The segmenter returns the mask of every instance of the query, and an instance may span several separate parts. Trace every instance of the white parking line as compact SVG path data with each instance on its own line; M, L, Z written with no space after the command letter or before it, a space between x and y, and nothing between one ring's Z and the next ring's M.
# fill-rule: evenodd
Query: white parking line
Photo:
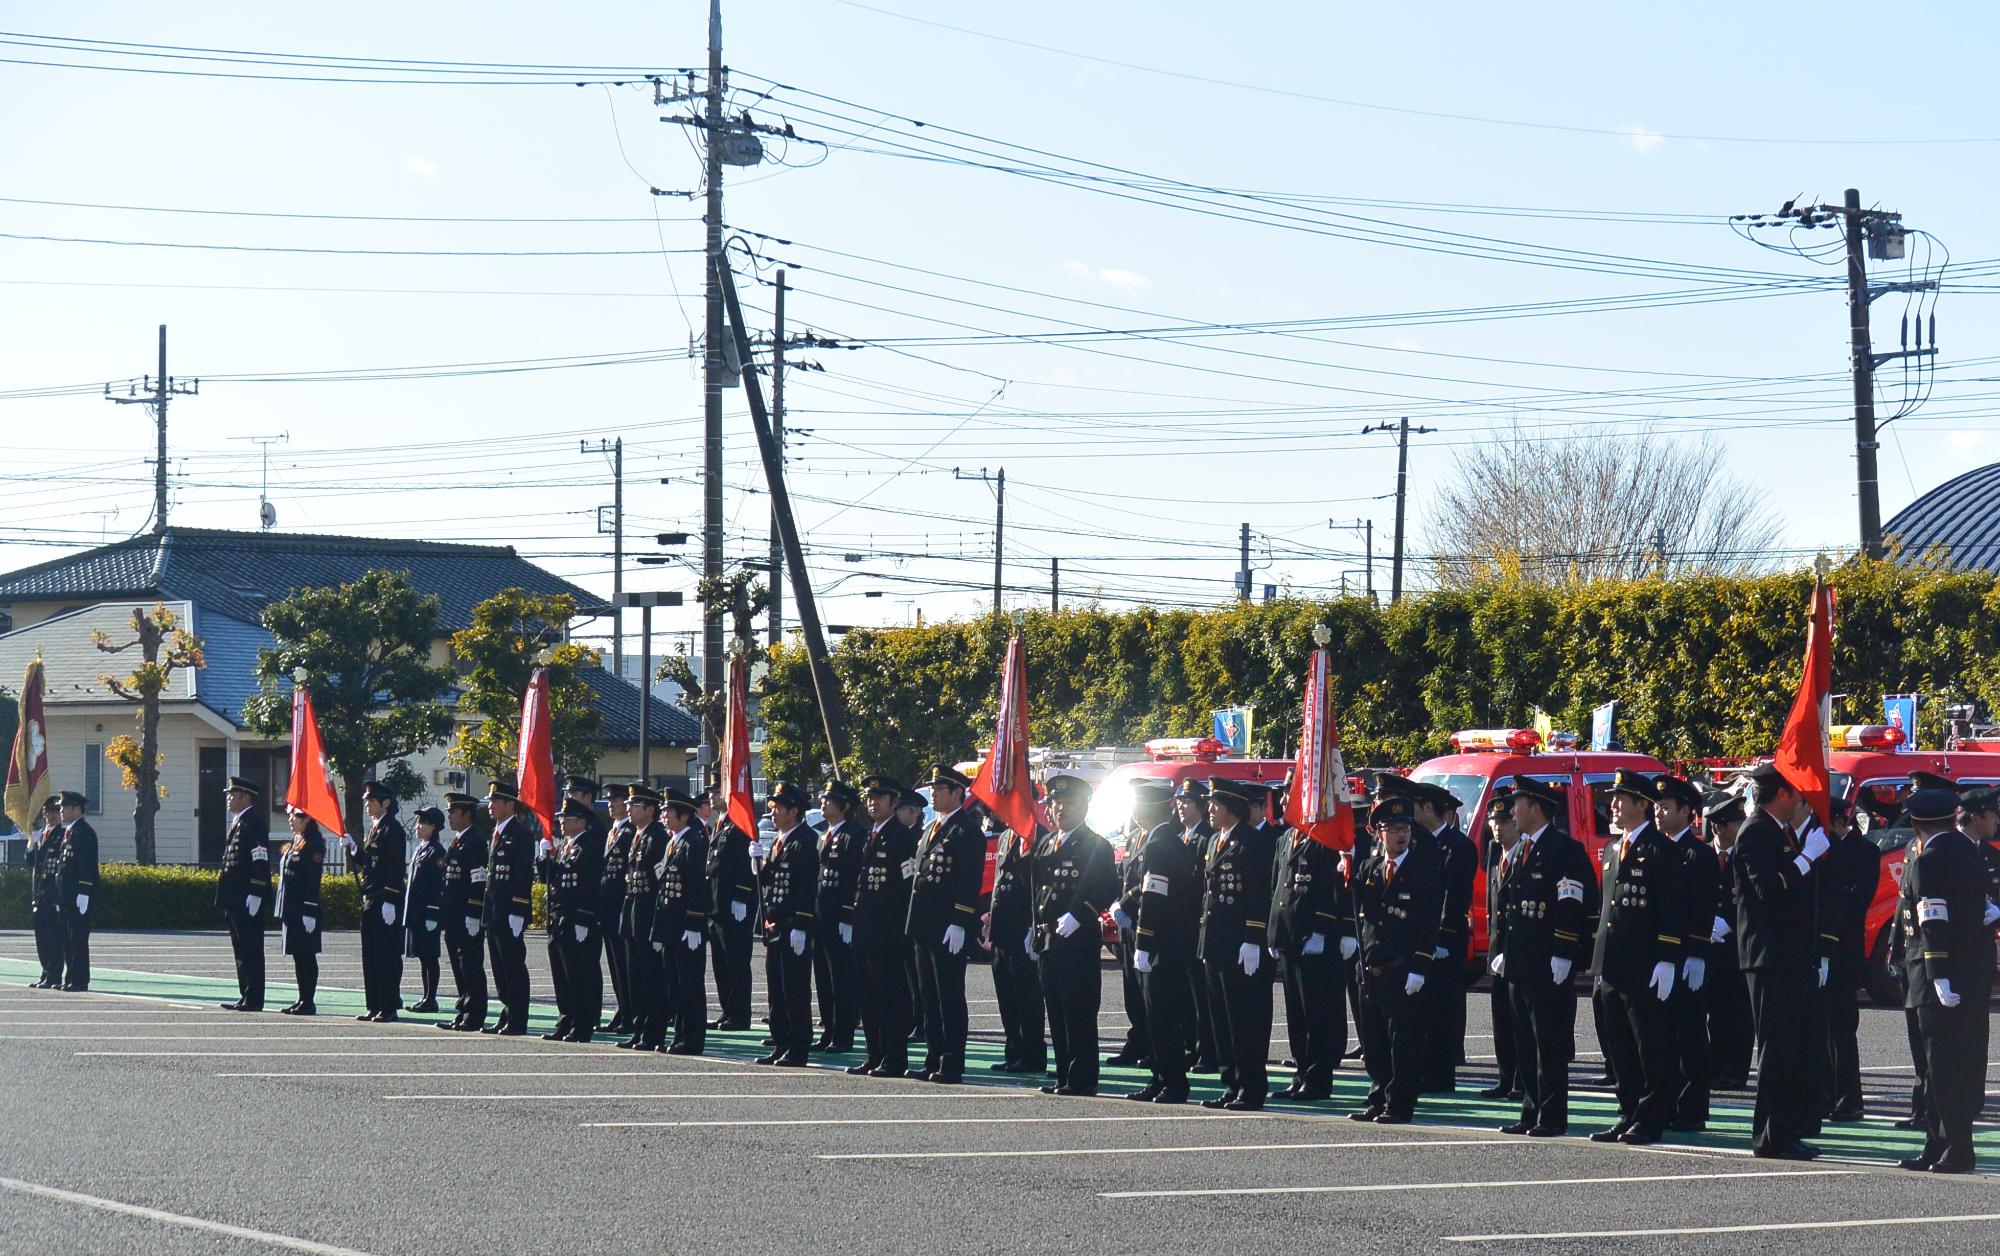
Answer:
M411 1042L409 1034L395 1033L338 1032L334 1033L260 1034L236 1034L134 1035L101 1033L83 1034L0 1034L0 1040L29 1041L198 1042ZM272 1025L267 1028L274 1030L294 1029L292 1025Z
M1463 1243L1480 1242L1529 1242L1576 1239L1642 1237L1793 1231L2000 1221L2000 1213L1890 1218L1876 1218L1680 1228L1660 1228L1571 1232L1527 1233L1444 1236L1444 1241Z
M711 1078L770 1077L769 1070L741 1071L684 1071L657 1069L577 1072L576 1073L549 1071L433 1071L411 1072L376 1071L268 1072L222 1072L214 1075L219 1078L278 1079L329 1078L376 1078L399 1079L424 1078L562 1078L575 1080L624 1077Z
M355 1249L344 1248L303 1239L155 1209L7 1178L0 1178L0 1188L99 1210L226 1236L321 1256L367 1256Z
M240 1058L319 1057L348 1059L371 1058L452 1058L559 1059L576 1060L585 1058L567 1052L539 1051L532 1052L456 1050L378 1051L311 1050L301 1051L167 1051L163 1050L125 1051L98 1050L72 1052L78 1057L149 1058ZM624 1059L607 1055L604 1059Z
M968 1090L963 1092L869 1093L783 1091L759 1093L669 1093L647 1092L619 1093L543 1094L522 1093L514 1094L391 1094L382 1097L390 1101L573 1101L577 1100L608 1101L652 1100L865 1101L882 1103L924 1100L950 1100L1019 1099L1037 1092L997 1090Z
M1275 1114L1248 1113L1223 1115L1197 1114L1108 1116L1024 1117L874 1118L758 1119L757 1126L860 1126L947 1125L979 1125L1220 1121L1261 1120L1272 1119ZM604 1129L637 1128L701 1128L742 1126L743 1122L738 1120L587 1122L579 1124L579 1128Z
M1695 1181L1736 1178L1819 1177L1863 1174L1867 1170L1758 1171L1739 1173L1713 1173L1549 1179L1492 1180L1439 1183L1424 1182L1353 1185L1325 1185L1100 1192L1102 1198L1129 1199L1183 1197L1250 1196L1293 1194L1372 1193L1396 1191L1477 1189ZM1590 1235L1524 1235L1511 1237L1528 1238L1594 1237ZM1683 1233L1700 1231L1623 1231L1608 1234Z
M1468 1140L1407 1140L1228 1145L949 1151L939 1152L828 1153L816 1155L820 1160L914 1160L982 1158L1144 1155L1175 1153L1221 1153L1345 1149L1420 1148L1479 1146L1513 1143L1517 1140L1492 1138Z

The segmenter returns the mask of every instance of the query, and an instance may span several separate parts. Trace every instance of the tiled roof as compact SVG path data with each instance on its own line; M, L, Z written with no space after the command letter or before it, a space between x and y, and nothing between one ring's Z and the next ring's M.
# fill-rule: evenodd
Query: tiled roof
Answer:
M0 575L0 606L12 602L156 597L192 600L217 613L250 623L258 622L265 606L301 588L331 586L354 580L370 569L408 570L417 589L441 598L441 627L448 632L467 627L475 604L511 586L532 593L566 593L575 598L580 616L607 615L611 609L601 598L521 558L511 547L370 538L169 527L164 537L150 534Z
M581 673L597 694L597 704L602 720L601 732L605 743L612 746L636 746L639 723L640 694L637 687L603 670L592 668ZM683 708L657 699L650 704L649 717L652 744L658 745L689 746L698 744L701 740L699 721Z
M275 646L275 638L260 625L210 611L206 606L195 606L191 629L202 639L207 665L197 674L198 701L239 728L245 727L243 707L259 689L254 667L260 651Z
M1893 540L1906 561L1916 561L1936 550L1953 568L2000 573L2000 462L1971 470L1930 490L1895 515L1884 527L1885 536Z

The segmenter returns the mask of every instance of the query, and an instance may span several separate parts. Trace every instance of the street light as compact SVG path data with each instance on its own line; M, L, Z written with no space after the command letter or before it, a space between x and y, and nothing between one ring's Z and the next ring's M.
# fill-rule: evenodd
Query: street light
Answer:
M676 607L683 605L683 594L678 591L623 592L617 596L616 605L621 609L635 607L641 608L641 682L639 688L639 773L642 783L651 786L650 765L650 723L652 667L651 638L652 609L657 606Z

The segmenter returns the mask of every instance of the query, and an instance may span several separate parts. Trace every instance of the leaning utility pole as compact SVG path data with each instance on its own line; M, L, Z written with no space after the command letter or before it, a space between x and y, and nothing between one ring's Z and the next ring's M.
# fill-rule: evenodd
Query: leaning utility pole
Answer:
M789 271L779 268L776 277L773 348L771 367L772 381L771 424L781 459L783 455L785 418L784 381L786 337L785 305ZM783 552L777 511L774 503L771 513L769 533L769 593L767 643L774 647L782 642L783 622Z
M158 327L158 375L144 377L139 381L128 381L126 396L113 396L110 384L105 384L104 397L118 404L145 404L153 407L157 432L157 451L155 467L155 497L152 532L157 536L165 534L168 516L167 412L169 398L174 395L198 395L199 379L183 383L173 380L167 373L167 327L163 324Z
M1060 611L1060 561L1058 557L1051 557L1050 564L1051 590L1051 599L1050 608L1052 612Z
M1391 604L1399 601L1401 595L1405 548L1405 531L1408 453L1410 434L1430 434L1438 429L1411 426L1407 417L1402 417L1394 427L1386 423L1371 425L1363 429L1364 434L1380 431L1398 433L1398 458L1391 584Z
M704 539L703 568L705 586L718 589L723 571L723 392L727 363L724 346L727 331L719 273L723 263L723 89L721 0L710 0L705 111L706 164L705 249L707 264L704 372ZM705 693L714 693L723 682L726 665L723 628L724 608L718 595L703 599L702 685ZM702 754L704 774L718 762L717 732L714 721L704 721Z
M622 437L609 441L600 439L594 447L580 439L580 453L610 453L613 459L614 487L613 517L610 532L613 538L613 625L613 675L623 680L622 613L623 527L623 471ZM606 531L600 515L597 530L601 535Z
M1004 542L1004 524L1005 472L1004 467L999 469L996 475L989 476L983 467L977 475L968 475L957 468L953 469L954 478L960 480L974 480L994 485L996 497L996 512L993 593L993 611L996 615L1002 611L1003 578L1002 573Z

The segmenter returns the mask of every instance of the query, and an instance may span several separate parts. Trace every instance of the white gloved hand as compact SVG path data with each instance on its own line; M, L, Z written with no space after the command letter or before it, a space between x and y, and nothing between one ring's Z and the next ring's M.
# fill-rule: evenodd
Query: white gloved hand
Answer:
M1986 903L1983 918L1983 924L1990 927L2000 920L2000 905L1996 905L1993 900L1988 899Z
M1550 964L1552 979L1556 985L1566 985L1570 979L1573 965L1573 961L1566 958L1552 957Z
M576 942L580 944L587 940L588 928L582 925L576 925L573 927Z
M1314 933L1308 937L1301 949L1301 954L1305 956L1317 956L1325 953L1326 945L1325 935L1321 933Z
M1407 975L1404 990L1406 997L1418 994L1423 988L1426 982L1425 976L1420 973L1412 972Z
M427 932L434 932L438 927L437 921L432 920L425 921L425 928Z
M838 935L841 942L847 945L851 945L853 941L853 926L848 923L840 923L838 927Z
M1149 973L1153 970L1154 962L1152 952L1140 950L1135 952L1133 961L1135 970L1141 973Z
M252 895L246 897L245 904L246 914L254 917L258 914L261 906L261 897Z
M1058 937L1066 938L1076 933L1081 926L1073 914L1065 912L1056 923L1055 930Z
M1830 959L1822 958L1819 962L1817 973L1818 985L1823 988L1827 985L1830 971Z
M1940 1003L1947 1008L1954 1008L1959 1006L1963 997L1954 991L1949 978L1937 978L1933 983L1935 992Z
M1262 949L1250 943L1244 943L1239 946L1239 963L1246 976L1254 976L1261 964L1262 956Z
M481 931L481 924L477 917L465 917L464 921L466 934L471 937L478 937Z
M1830 849L1830 842L1823 830L1815 829L1805 838L1803 849L1804 857L1809 861L1816 861Z
M1036 953L1032 931L1024 938L1023 948L1025 955L1031 959L1035 958Z
M1133 920L1120 904L1114 904L1110 910L1110 915L1119 928L1128 930L1133 927Z
M525 925L525 917L518 915L508 915L508 922L509 928L513 936L517 938L521 936Z
M306 916L301 918L301 924L305 932L309 934L313 933L316 928L316 917Z
M394 923L395 909L392 903L384 902L381 906L381 917L385 925Z
M795 955L803 955L807 944L807 936L805 932L796 928L790 931L788 939L790 947Z
M731 913L735 921L741 922L747 918L747 904L741 901L731 903Z
M1339 947L1342 960L1352 960L1358 954L1359 946L1357 937L1346 935L1340 939Z
M665 946L664 942L654 940L651 944L656 953L663 952Z
M1655 991L1658 999L1664 1003L1671 995L1676 978L1676 970L1674 965L1666 960L1655 963L1647 986Z
M695 930L685 930L681 937L687 950L692 951L699 949L703 940L702 934Z
M965 931L961 926L954 924L948 926L943 936L943 944L949 954L956 955L962 950L965 942Z
M1505 974L1505 953L1495 951L1489 957L1488 969L1493 976L1504 978Z
M554 844L550 838L544 837L539 844L540 853L544 857L551 856L554 852Z
M358 853L359 847L357 841L350 835L342 834L341 841L347 853L352 854Z
M1732 926L1725 918L1718 915L1713 920L1711 944L1720 944L1727 938L1732 930Z
M1449 949L1441 946L1434 949L1433 954L1433 959L1438 960L1445 960L1449 958Z
M1705 979L1705 959L1698 957L1690 957L1684 963L1684 975L1689 991L1698 992L1702 989Z
M75 898L76 911L80 914L87 914L90 895L84 894L78 894Z

